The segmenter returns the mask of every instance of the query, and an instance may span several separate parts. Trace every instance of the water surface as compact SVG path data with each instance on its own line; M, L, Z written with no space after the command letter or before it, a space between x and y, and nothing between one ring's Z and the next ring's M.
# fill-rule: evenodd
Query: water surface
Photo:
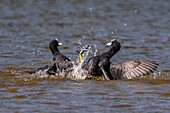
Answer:
M105 1L101 0L90 0L86 1L74 0L52 0L42 1L26 0L28 1L20 0L16 1L12 0L6 0L0 2L0 49L1 47L0 56L0 112L168 112L170 109L170 67L170 51L170 13L170 4L169 0L145 0L141 1L131 0L128 1L124 0L109 0ZM64 54L75 61L77 57L75 51L80 42L83 44L91 44L93 52L95 50L93 45L97 45L97 55L109 49L110 48L104 45L113 38L118 40L122 43L122 48L119 53L112 58L113 61L140 60L140 59L153 60L157 61L160 65L156 73L159 77L150 77L142 79L110 81L94 80L75 80L47 77L39 78L28 75L14 74L12 73L15 72L37 68L49 63L51 61L52 57L51 53L48 48L48 44L51 40L57 38L64 44L60 49ZM89 57L94 56L91 53Z

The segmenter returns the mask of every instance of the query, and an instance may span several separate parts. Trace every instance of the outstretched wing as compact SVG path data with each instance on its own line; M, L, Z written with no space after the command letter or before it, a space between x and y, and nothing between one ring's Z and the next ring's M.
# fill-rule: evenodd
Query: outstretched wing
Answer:
M128 62L118 63L112 63L110 69L111 73L113 77L113 78L118 79L124 78L127 79L131 79L136 77L145 76L147 74L153 73L158 67L158 64L156 62L152 61L126 61Z

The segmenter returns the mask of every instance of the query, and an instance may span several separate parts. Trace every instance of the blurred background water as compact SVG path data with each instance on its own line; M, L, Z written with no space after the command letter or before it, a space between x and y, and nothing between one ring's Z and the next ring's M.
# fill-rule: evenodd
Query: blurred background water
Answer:
M170 0L106 0L108 1L100 0L26 0L5 0L0 2L0 72L0 112L74 112L152 112L168 112L170 109L170 79L169 75L170 71L170 31ZM129 60L140 59L153 60L157 61L160 65L157 73L160 73L160 77L153 79L128 80L112 81L78 80L43 78L34 78L11 74L11 72L38 68L50 62L52 58L52 55L48 48L48 44L51 40L56 38L64 44L60 49L63 54L74 60L77 58L75 51L80 42L84 45L87 44L91 44L93 52L96 44L99 55L110 48L104 45L113 38L119 40L122 45L122 48L119 53L112 58L112 61L117 61L119 62ZM92 53L89 57L94 55Z

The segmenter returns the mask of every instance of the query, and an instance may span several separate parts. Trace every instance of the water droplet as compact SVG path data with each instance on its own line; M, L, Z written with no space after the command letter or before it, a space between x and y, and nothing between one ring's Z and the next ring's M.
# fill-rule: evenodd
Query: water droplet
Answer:
M127 23L124 23L124 26L127 26Z
M82 44L80 40L79 41L79 45L81 45Z
M97 49L97 45L96 44L94 45L95 49L94 56L96 56L98 51Z
M94 29L94 27L92 25L91 28L92 32Z
M94 11L92 10L94 9L90 8L90 12Z
M125 52L124 48L122 52L124 53Z

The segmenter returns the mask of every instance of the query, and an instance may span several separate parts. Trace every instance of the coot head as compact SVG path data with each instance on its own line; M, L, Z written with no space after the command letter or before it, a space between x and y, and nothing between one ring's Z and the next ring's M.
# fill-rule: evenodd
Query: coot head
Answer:
M54 39L56 40L52 40L49 44L49 47L53 55L54 53L59 51L58 48L58 46L61 46L63 44L57 40L59 39Z
M106 45L114 47L116 47L120 48L121 46L121 45L117 40L113 39L111 41L106 44Z
M113 39L111 41L106 44L106 45L111 46L111 49L108 51L107 51L101 55L100 54L102 60L104 58L109 58L109 59L113 57L113 55L114 55L120 50L121 46L121 45L117 40Z

